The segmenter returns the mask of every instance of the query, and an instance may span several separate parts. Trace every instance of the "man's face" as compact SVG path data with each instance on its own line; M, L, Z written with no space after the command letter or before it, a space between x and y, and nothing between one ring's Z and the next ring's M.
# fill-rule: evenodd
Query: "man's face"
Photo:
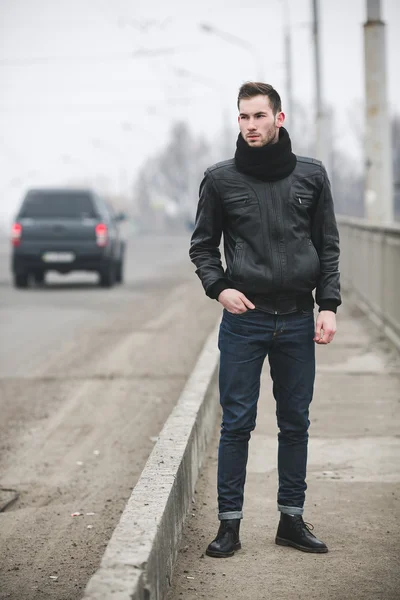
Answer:
M278 141L279 137L279 130L283 124L285 116L283 112L279 112L274 116L268 97L264 95L258 95L251 98L240 100L238 121L241 134L244 140L252 147L261 147Z

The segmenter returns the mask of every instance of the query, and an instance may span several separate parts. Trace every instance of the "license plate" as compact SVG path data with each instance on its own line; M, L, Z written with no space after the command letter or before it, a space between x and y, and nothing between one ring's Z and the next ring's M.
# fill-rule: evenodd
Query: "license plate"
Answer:
M75 257L74 253L68 252L47 252L43 254L42 258L44 262L53 263L67 263L72 262L75 258Z

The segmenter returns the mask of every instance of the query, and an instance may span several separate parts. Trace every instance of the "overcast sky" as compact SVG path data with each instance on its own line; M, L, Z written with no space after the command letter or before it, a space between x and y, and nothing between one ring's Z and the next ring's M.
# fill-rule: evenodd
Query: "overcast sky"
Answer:
M311 26L311 0L287 0L288 12L284 0L202 0L197 2L179 0L0 0L0 220L9 220L26 187L42 185L56 185L87 176L115 191L130 184L143 161L165 143L172 122L180 118L189 121L194 131L214 141L219 139L224 118L236 124L236 92L243 81L262 78L279 89L285 106L285 70L283 48L283 23L289 11L293 44L293 94L313 116L314 83ZM366 16L366 0L320 0L323 97L335 110L335 143L357 156L359 136L363 121L364 72L363 63L363 26ZM383 19L386 23L389 104L392 113L400 113L400 81L397 64L400 56L400 1L382 0ZM248 48L233 44L201 29L202 22L248 42Z

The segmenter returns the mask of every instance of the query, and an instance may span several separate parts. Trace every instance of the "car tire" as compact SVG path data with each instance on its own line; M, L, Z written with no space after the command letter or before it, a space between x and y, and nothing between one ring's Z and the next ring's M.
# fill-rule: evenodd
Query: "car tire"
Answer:
M40 285L44 284L45 278L45 272L43 271L38 271L34 273L34 280L37 285Z
M99 272L100 279L99 280L100 286L106 288L110 288L114 285L116 278L116 267L114 263L110 263Z
M124 267L123 260L119 260L116 267L116 273L115 277L116 283L120 284L123 283L124 275Z
M14 287L18 288L19 289L24 289L28 287L29 283L29 274L26 272L22 273L14 273Z

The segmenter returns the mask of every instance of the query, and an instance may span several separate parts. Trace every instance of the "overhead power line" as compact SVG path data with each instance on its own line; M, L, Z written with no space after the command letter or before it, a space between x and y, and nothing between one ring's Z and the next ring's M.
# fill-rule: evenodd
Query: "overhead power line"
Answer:
M100 63L145 58L149 58L167 54L172 54L197 48L199 46L191 45L186 45L182 46L151 49L141 49L130 52L125 52L103 55L81 56L62 56L34 57L12 58L0 59L0 67L9 67L30 66L53 63L80 63L84 62L91 63Z

